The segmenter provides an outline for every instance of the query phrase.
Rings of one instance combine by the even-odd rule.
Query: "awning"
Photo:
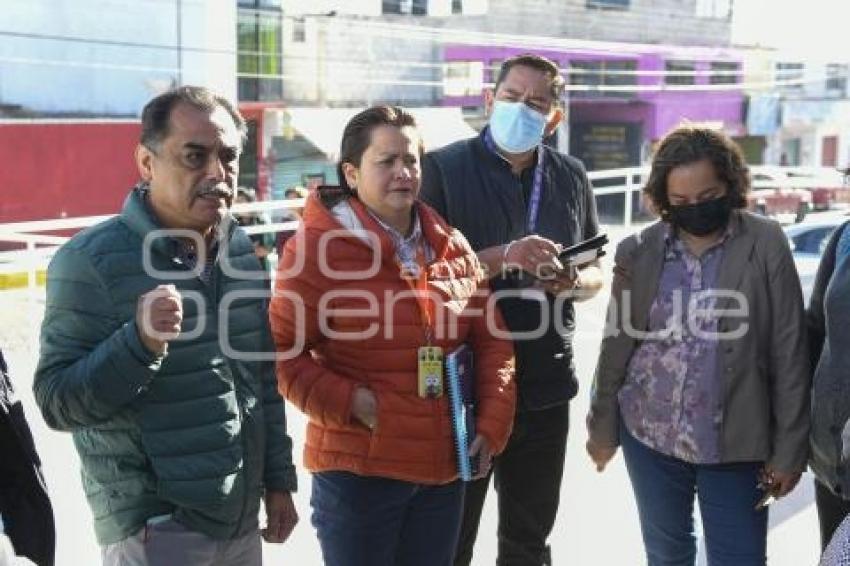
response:
[[[343,129],[349,120],[365,108],[288,108],[280,110],[276,109],[270,111],[283,113],[281,122],[296,131],[313,144],[332,161],[337,161]],[[476,132],[463,120],[461,109],[456,107],[420,107],[407,109],[416,119],[418,129],[422,136],[426,150],[437,149],[455,141],[475,136]]]

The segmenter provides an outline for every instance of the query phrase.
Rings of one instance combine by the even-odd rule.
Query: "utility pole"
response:
[[[327,94],[326,90],[327,80],[326,59],[327,55],[326,50],[327,35],[326,22],[324,18],[320,17],[315,19],[317,26],[317,74],[317,84],[318,106],[323,107],[327,106]]]

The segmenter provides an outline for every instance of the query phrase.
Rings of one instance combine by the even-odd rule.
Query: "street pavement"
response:
[[[575,341],[576,362],[581,388],[572,405],[572,424],[558,520],[551,537],[554,564],[569,566],[628,566],[645,564],[635,506],[622,458],[618,455],[603,474],[598,474],[583,450],[586,437],[584,426],[588,395],[599,344],[609,289],[607,285],[598,297],[578,306],[578,334]],[[100,563],[99,551],[94,538],[90,512],[83,496],[79,475],[79,462],[69,434],[52,431],[47,428],[33,402],[31,384],[38,351],[38,331],[43,311],[43,292],[32,294],[26,291],[2,291],[0,295],[0,341],[25,408],[42,458],[55,509],[58,534],[58,566],[96,565]],[[811,477],[806,475],[793,494],[771,506],[771,525],[768,544],[768,559],[771,566],[814,566],[818,561],[818,531]],[[266,565],[321,566],[320,551],[309,518],[310,478],[300,464],[306,421],[294,407],[288,405],[289,430],[294,442],[300,487],[295,499],[301,520],[289,541],[281,546],[265,545],[264,556]],[[496,501],[491,490],[484,512],[473,565],[494,565],[496,553]],[[628,232],[609,228],[612,243],[610,255],[604,259],[605,272],[610,273],[614,244]],[[699,564],[706,564],[703,551]]]

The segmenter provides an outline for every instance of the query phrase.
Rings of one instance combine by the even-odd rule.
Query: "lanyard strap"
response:
[[[436,305],[429,292],[427,270],[424,253],[421,244],[417,248],[417,254],[416,261],[418,268],[418,274],[413,274],[408,272],[399,264],[401,275],[410,287],[415,296],[420,313],[420,319],[425,332],[426,344],[430,346],[433,342],[434,336],[434,320],[436,317]]]
[[[527,233],[531,234],[535,233],[539,216],[540,203],[542,198],[544,160],[544,152],[542,147],[538,145],[537,152],[538,160],[534,172],[532,189],[528,206]]]
[[[421,231],[421,222],[418,218],[414,220],[414,232],[420,232],[416,244],[416,253],[415,266],[408,263],[402,264],[399,257],[398,247],[403,245],[403,236],[400,241],[393,234],[390,227],[386,225],[372,213],[359,201],[352,199],[351,205],[360,220],[365,224],[371,221],[377,228],[385,233],[397,248],[395,252],[395,262],[399,270],[400,277],[410,286],[419,307],[421,321],[424,328],[427,345],[431,345],[434,337],[434,322],[436,310],[436,306],[430,296],[428,289],[427,271],[425,249],[427,242]]]
[[[535,233],[539,216],[539,209],[542,198],[544,165],[544,154],[543,145],[542,143],[537,146],[537,161],[533,175],[533,181],[531,193],[529,201],[527,205],[527,217],[526,226],[527,234],[531,234]],[[504,157],[500,154],[493,139],[489,126],[485,131],[484,136],[485,146],[495,155],[501,159],[506,161]]]

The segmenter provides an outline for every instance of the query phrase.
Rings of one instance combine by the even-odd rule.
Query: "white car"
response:
[[[811,220],[785,227],[784,232],[789,239],[795,263],[801,282],[805,305],[808,305],[821,257],[831,236],[835,229],[848,219],[842,216],[829,217],[831,218]]]

